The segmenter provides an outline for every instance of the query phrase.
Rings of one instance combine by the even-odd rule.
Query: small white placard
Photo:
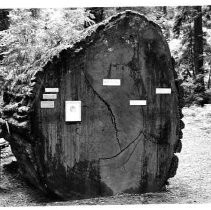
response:
[[[130,100],[130,105],[146,105],[147,104],[146,100]]]
[[[54,101],[41,101],[41,108],[54,108]]]
[[[55,92],[59,92],[59,88],[45,88],[45,92],[54,93]]]
[[[171,88],[156,88],[156,94],[171,94]]]
[[[57,94],[43,94],[43,99],[57,99]]]
[[[74,122],[81,121],[81,101],[65,101],[65,121],[68,122]]]
[[[103,79],[103,86],[120,86],[121,84],[121,80],[119,79]]]

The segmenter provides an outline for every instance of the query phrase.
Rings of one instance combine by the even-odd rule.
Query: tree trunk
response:
[[[195,6],[194,8],[196,12],[196,15],[194,19],[194,28],[193,33],[194,44],[193,48],[194,58],[194,69],[196,77],[197,83],[200,83],[200,87],[202,88],[197,89],[197,92],[201,92],[204,91],[204,78],[203,73],[204,75],[203,62],[203,39],[202,20],[202,10],[201,6]],[[197,75],[201,75],[201,76],[197,78]]]
[[[9,14],[9,10],[7,9],[0,9],[0,31],[2,31],[8,29],[9,25],[9,20],[8,16]],[[2,57],[4,56],[0,55],[0,61],[4,58]],[[2,49],[0,49],[0,54],[2,51]]]
[[[167,15],[167,8],[168,7],[164,6],[162,8],[164,15]]]
[[[211,88],[210,87],[211,77],[211,70],[210,68],[209,73],[208,82],[207,89]]]
[[[0,31],[5,30],[9,27],[9,17],[8,19],[9,10],[7,9],[0,9]]]

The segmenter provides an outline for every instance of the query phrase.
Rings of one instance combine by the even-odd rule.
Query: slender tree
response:
[[[179,12],[175,19],[175,23],[173,29],[176,35],[178,36],[182,33],[183,42],[186,44],[191,51],[187,49],[189,52],[193,54],[192,65],[193,63],[193,75],[203,74],[204,73],[203,68],[203,40],[202,19],[202,10],[201,6],[195,6],[193,7],[178,7]]]
[[[202,11],[201,6],[195,6],[194,8],[196,12],[196,14],[194,18],[194,60],[195,74],[203,74],[203,38],[202,21]]]
[[[9,25],[9,19],[8,14],[9,16],[9,10],[7,9],[0,9],[0,31],[2,31],[8,29]],[[1,59],[2,61],[3,57],[0,53],[0,61]],[[1,47],[0,51],[1,53],[3,49]]]
[[[195,73],[196,75],[201,73],[202,74],[204,73],[203,68],[203,38],[202,21],[202,13],[201,6],[195,6],[194,8],[197,12],[196,17],[194,19],[194,59]]]
[[[0,31],[1,31],[5,30],[9,28],[9,19],[8,14],[9,16],[9,10],[7,9],[0,9]],[[4,79],[2,75],[0,73],[0,91],[1,93],[2,85],[4,83]],[[2,53],[4,49],[2,46],[0,49],[0,53]],[[0,62],[3,58],[3,55],[0,54]]]
[[[189,90],[189,91],[186,97],[202,105],[205,101],[205,92],[204,77],[205,73],[204,68],[204,59],[203,55],[204,51],[204,45],[206,44],[203,39],[204,39],[203,26],[203,19],[202,17],[204,10],[202,12],[202,6],[193,6],[191,7],[177,7],[177,14],[175,18],[174,26],[173,30],[177,38],[181,38],[181,42],[183,46],[182,51],[180,58],[178,62],[179,64],[178,68],[182,73],[184,79]]]
[[[9,25],[9,19],[8,14],[9,16],[9,10],[7,9],[0,9],[0,31],[8,29]]]
[[[200,6],[194,6],[193,8],[195,13],[194,18],[193,37],[194,43],[193,49],[194,57],[194,71],[196,78],[196,82],[199,83],[199,84],[195,91],[197,92],[201,92],[205,90],[204,83],[204,78],[203,59],[203,39],[202,20],[202,7]]]
[[[167,8],[168,7],[164,6],[162,8],[164,15],[167,15]]]

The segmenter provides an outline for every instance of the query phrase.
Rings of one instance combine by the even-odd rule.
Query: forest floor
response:
[[[109,197],[78,200],[65,202],[58,202],[52,201],[42,195],[39,191],[28,185],[25,182],[20,176],[15,169],[15,163],[11,164],[15,159],[8,148],[3,150],[1,163],[0,192],[0,206],[11,206],[58,205],[75,205],[116,204],[156,204],[160,203],[164,204],[169,203],[175,204],[182,203],[211,203],[211,125],[211,105],[206,105],[204,108],[196,107],[184,108],[183,111],[184,116],[183,120],[186,126],[183,132],[183,145],[182,152],[178,154],[179,160],[179,167],[176,176],[169,180],[169,185],[166,191],[158,193],[150,193],[139,195],[122,194]]]

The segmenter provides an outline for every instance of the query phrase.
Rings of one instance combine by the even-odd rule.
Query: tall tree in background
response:
[[[202,6],[190,6],[188,7],[177,7],[176,12],[175,20],[173,30],[177,38],[180,38],[183,46],[182,55],[178,61],[178,68],[180,72],[181,70],[185,82],[188,81],[187,85],[190,86],[192,80],[191,90],[192,92],[187,93],[188,97],[199,102],[199,104],[203,104],[205,99],[205,93],[204,95],[205,90],[204,79],[204,65],[203,50],[204,46],[203,37],[203,31],[202,10]]]
[[[0,9],[0,31],[8,29],[9,25],[9,19],[8,14],[9,16],[9,10],[7,9]]]
[[[204,78],[203,59],[203,39],[202,20],[202,7],[200,6],[196,6],[194,7],[193,7],[195,15],[194,16],[193,36],[194,43],[193,47],[194,59],[194,71],[196,79],[196,82],[199,83],[195,91],[197,92],[201,92],[205,90],[204,83]]]
[[[173,30],[178,38],[180,34],[181,35],[183,40],[184,40],[184,44],[187,44],[187,50],[191,49],[191,51],[189,51],[190,55],[189,55],[192,59],[193,68],[192,70],[193,76],[199,75],[204,73],[203,66],[203,39],[202,18],[202,7],[200,6],[195,6],[193,7],[179,7],[177,8],[179,11],[175,18],[175,22]]]
[[[167,6],[163,6],[162,8],[164,15],[167,15]]]
[[[9,10],[7,9],[0,9],[0,31],[1,31],[5,30],[9,28],[9,19],[8,14],[9,16]],[[0,75],[0,91],[2,88],[2,84],[4,83],[4,79],[2,75]],[[3,59],[3,55],[1,55],[2,51],[3,53],[4,48],[0,48],[0,61]]]
[[[194,40],[194,61],[195,73],[196,75],[205,73],[204,72],[203,69],[203,38],[202,21],[202,10],[201,6],[195,6],[194,8],[196,12],[196,14],[194,18],[194,28],[193,32]]]
[[[9,10],[7,9],[0,9],[0,31],[2,31],[8,29],[9,25],[9,19],[8,14],[9,16]],[[3,58],[3,57],[0,53],[0,60],[4,59]],[[3,49],[1,47],[0,52],[1,53]]]

